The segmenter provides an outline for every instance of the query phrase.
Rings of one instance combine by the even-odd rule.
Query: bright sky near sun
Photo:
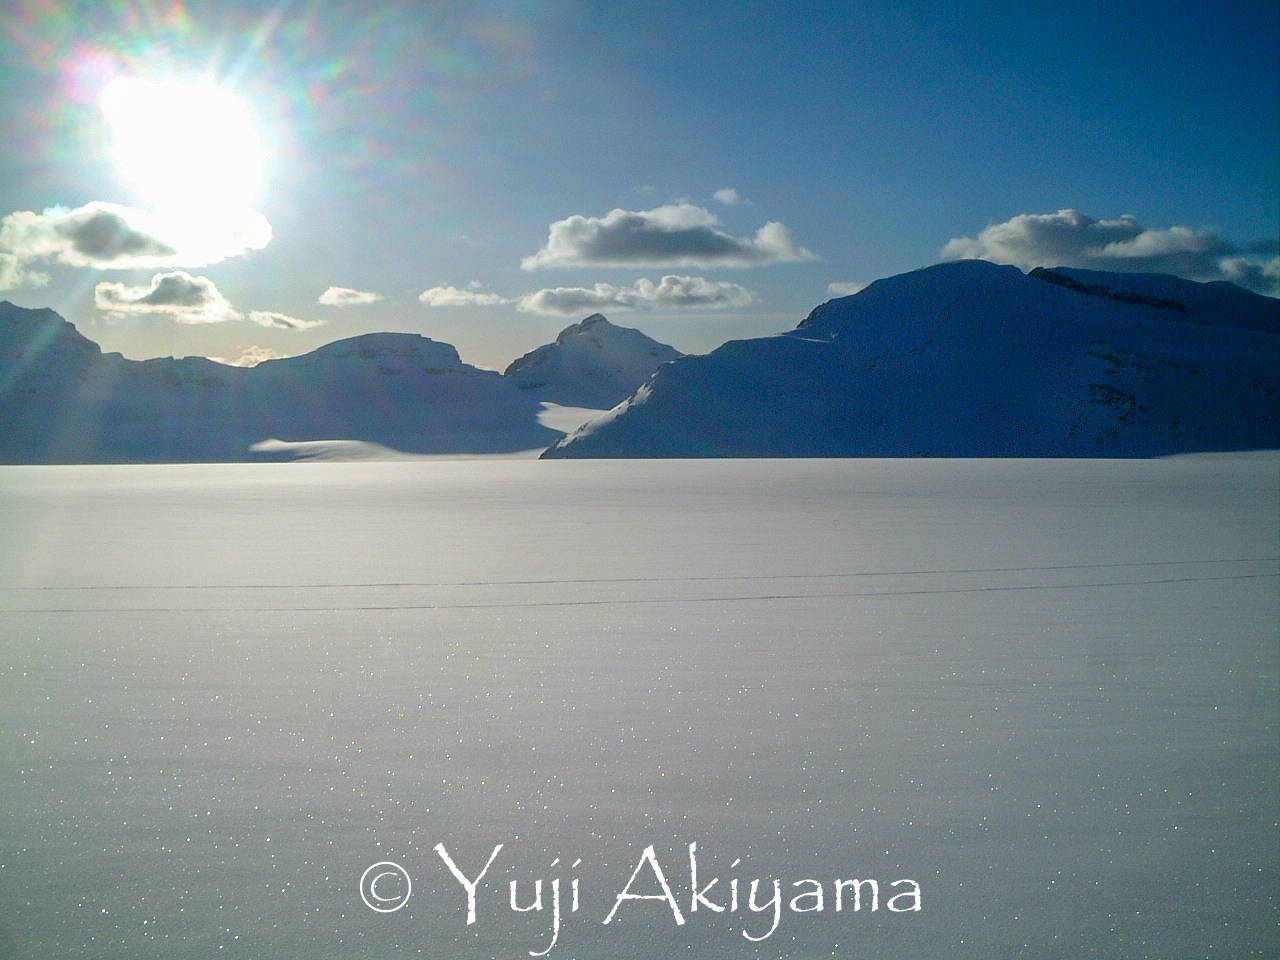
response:
[[[882,3],[758,0],[622,3],[611,0],[383,0],[213,0],[79,3],[21,0],[7,5],[0,46],[0,296],[27,307],[52,307],[105,348],[136,358],[201,354],[234,361],[302,353],[334,339],[380,330],[411,331],[456,345],[465,361],[498,368],[594,311],[689,352],[792,327],[819,303],[876,279],[953,257],[978,256],[1020,266],[1059,265],[1168,272],[1280,294],[1280,8],[1272,0]]]

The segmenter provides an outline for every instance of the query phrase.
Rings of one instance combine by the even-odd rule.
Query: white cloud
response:
[[[288,356],[269,347],[254,345],[245,349],[241,356],[233,360],[215,357],[210,357],[209,359],[232,366],[251,367],[268,360],[283,359]]]
[[[35,287],[43,286],[49,282],[50,278],[47,274],[31,270],[27,266],[19,257],[11,253],[0,252],[0,290],[6,290],[24,286]]]
[[[18,211],[5,217],[0,225],[0,246],[22,260],[53,260],[78,267],[106,267],[113,266],[146,267],[169,262],[177,252],[138,221],[146,218],[129,208],[114,204],[94,202],[73,210],[60,207],[50,208],[39,214],[29,211]]]
[[[713,195],[715,200],[726,206],[734,206],[743,202],[739,192],[734,188],[723,188],[716,191]]]
[[[667,275],[657,285],[647,279],[640,279],[627,288],[598,282],[592,288],[564,287],[541,290],[521,298],[519,310],[544,314],[570,315],[606,309],[721,309],[746,305],[758,299],[755,293],[737,284],[711,281],[698,277]]]
[[[447,285],[436,286],[421,293],[418,299],[426,305],[435,307],[458,306],[492,306],[513,303],[511,299],[492,293],[483,292],[479,284],[473,282],[464,289]]]
[[[1242,247],[1212,231],[1176,226],[1165,229],[1147,229],[1129,214],[1113,220],[1097,220],[1077,210],[1065,209],[1053,214],[1023,214],[987,227],[975,237],[955,237],[941,250],[944,257],[979,258],[1024,268],[1063,266],[1118,271],[1167,273],[1199,281],[1228,280],[1264,293],[1280,294],[1280,258],[1275,258],[1276,246],[1273,241],[1257,241]],[[1261,264],[1248,256],[1272,255],[1271,261]]]
[[[794,247],[788,229],[782,223],[770,222],[761,227],[754,238],[736,238],[720,229],[718,219],[708,209],[682,202],[645,211],[613,210],[603,218],[576,215],[551,224],[547,244],[537,253],[521,261],[524,269],[584,266],[661,267],[693,266],[702,268],[741,267],[816,259],[810,251]]]
[[[116,318],[143,313],[164,315],[179,323],[200,324],[248,320],[263,327],[291,330],[305,330],[322,325],[323,321],[301,319],[273,311],[252,310],[246,316],[234,307],[208,278],[190,275],[183,270],[154,274],[149,285],[132,287],[118,282],[99,282],[95,288],[95,305]]]
[[[24,271],[20,260],[13,254],[0,252],[0,289],[11,289],[25,284]]]
[[[76,267],[104,269],[137,269],[204,266],[266,247],[273,232],[263,215],[251,210],[208,211],[200,216],[168,214],[140,210],[113,203],[94,201],[78,208],[52,207],[38,214],[30,211],[16,211],[0,220],[0,249],[23,261],[50,260]]]
[[[854,281],[848,282],[832,282],[828,284],[828,292],[839,297],[847,296],[855,294],[866,288],[866,284]]]
[[[313,328],[323,325],[325,321],[299,319],[278,312],[253,310],[249,312],[248,319],[252,322],[265,327],[292,330],[301,330]]]
[[[1226,279],[1241,286],[1273,296],[1280,296],[1280,257],[1274,257],[1265,263],[1259,263],[1240,257],[1231,257],[1223,260],[1221,266]]]
[[[118,282],[100,282],[95,288],[95,302],[98,307],[116,315],[143,313],[165,314],[180,323],[193,324],[225,322],[244,319],[208,278],[191,276],[183,271],[155,274],[149,287],[130,287]]]
[[[350,288],[330,286],[319,297],[317,301],[320,305],[332,306],[348,306],[372,303],[383,299],[381,295],[373,292],[360,291]]]

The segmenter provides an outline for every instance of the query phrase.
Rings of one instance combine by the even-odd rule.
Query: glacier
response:
[[[553,943],[552,886],[562,911],[551,958],[635,960],[674,956],[805,960],[848,955],[955,960],[1274,956],[1277,949],[1276,845],[1280,652],[1280,462],[1273,453],[1148,459],[483,461],[0,467],[0,953],[11,960],[176,958],[523,958]],[[362,875],[388,861],[412,877],[412,897],[395,913],[377,913],[362,902]],[[665,902],[615,899],[651,847],[685,922]],[[834,910],[836,880],[877,880],[881,907],[853,909]],[[440,861],[440,844],[470,878],[503,846],[476,892],[476,922],[468,925],[466,892]],[[885,903],[905,878],[920,885],[919,912],[890,912]],[[791,900],[819,884],[828,898],[822,912],[797,912]],[[727,908],[692,910],[691,843],[705,897]],[[781,884],[780,916],[746,906],[755,879],[760,904]],[[662,893],[646,866],[631,892]]]

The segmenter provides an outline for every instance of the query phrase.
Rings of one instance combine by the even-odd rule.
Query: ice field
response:
[[[1262,958],[1280,954],[1280,689],[1280,456],[1266,454],[1142,461],[948,460],[477,461],[0,468],[0,957],[51,958],[619,958]],[[441,849],[474,881],[475,919]]]

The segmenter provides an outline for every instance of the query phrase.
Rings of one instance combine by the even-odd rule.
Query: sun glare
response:
[[[101,106],[111,131],[114,156],[120,170],[141,201],[153,209],[170,213],[251,209],[261,191],[265,165],[265,150],[247,107],[233,91],[215,84],[116,78],[102,91]]]

